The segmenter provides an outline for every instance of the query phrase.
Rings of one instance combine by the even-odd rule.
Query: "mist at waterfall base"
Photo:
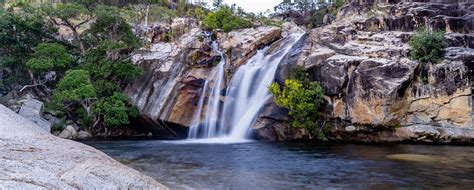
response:
[[[218,50],[216,41],[212,43],[213,50],[221,54],[221,60],[214,70],[210,78],[205,83],[202,93],[198,102],[198,107],[193,119],[193,124],[190,128],[187,142],[198,143],[229,143],[250,142],[247,138],[250,127],[255,123],[257,117],[265,103],[271,100],[272,96],[267,89],[275,79],[275,74],[281,62],[303,35],[304,34],[293,34],[283,38],[284,42],[275,51],[269,52],[270,47],[266,47],[257,51],[255,55],[244,64],[239,67],[232,77],[225,93],[225,101],[221,105],[221,100],[222,96],[221,91],[225,78],[225,68],[226,60],[222,53]],[[205,115],[203,119],[201,115]]]

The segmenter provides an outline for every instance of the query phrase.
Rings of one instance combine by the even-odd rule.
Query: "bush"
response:
[[[67,51],[65,47],[59,44],[55,43],[40,43],[35,49],[34,47],[34,52],[31,59],[26,63],[27,67],[35,73],[45,72],[55,70],[63,70],[69,68],[73,60],[71,55]]]
[[[435,63],[444,56],[444,48],[448,47],[444,37],[444,32],[440,31],[424,30],[418,30],[410,39],[409,44],[412,49],[410,53],[410,57],[421,62],[426,63],[428,62]]]
[[[247,28],[252,26],[252,23],[248,20],[239,17],[235,15],[232,8],[226,5],[224,5],[219,7],[219,9],[214,12],[210,12],[203,20],[203,24],[206,29],[221,29],[225,32],[228,32],[235,29],[243,28]]]
[[[318,82],[306,82],[293,79],[287,79],[283,88],[277,83],[273,83],[270,87],[270,91],[274,96],[275,103],[279,106],[285,108],[289,110],[289,114],[292,118],[291,123],[292,126],[298,128],[304,128],[310,131],[314,131],[315,125],[316,127],[316,122],[320,114],[319,109],[323,102],[323,90]]]
[[[128,98],[126,94],[116,92],[111,96],[101,100],[96,104],[94,106],[94,111],[102,117],[106,126],[116,126],[129,124],[129,117],[138,117],[138,109],[134,106],[128,106]]]

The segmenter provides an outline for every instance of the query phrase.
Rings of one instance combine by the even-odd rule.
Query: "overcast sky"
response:
[[[281,0],[224,0],[224,3],[230,5],[235,4],[245,9],[246,11],[251,12],[257,13],[267,11],[265,10],[270,9],[270,11],[273,11],[273,8],[281,2]],[[208,4],[208,5],[212,6],[212,4],[213,0],[205,0]]]

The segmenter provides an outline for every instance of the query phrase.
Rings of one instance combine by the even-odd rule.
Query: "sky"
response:
[[[245,11],[250,12],[258,13],[260,12],[264,12],[268,9],[270,9],[270,11],[273,11],[273,8],[281,2],[283,1],[281,0],[224,0],[224,3],[230,5],[234,4],[234,3],[238,6],[242,7]],[[212,5],[213,0],[204,0],[209,4],[207,5]]]

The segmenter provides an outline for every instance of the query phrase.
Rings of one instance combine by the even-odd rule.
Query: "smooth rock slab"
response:
[[[40,128],[30,121],[22,117],[0,104],[0,189],[169,189],[150,177],[144,175],[118,162],[101,152],[89,146],[76,142],[55,137]]]

